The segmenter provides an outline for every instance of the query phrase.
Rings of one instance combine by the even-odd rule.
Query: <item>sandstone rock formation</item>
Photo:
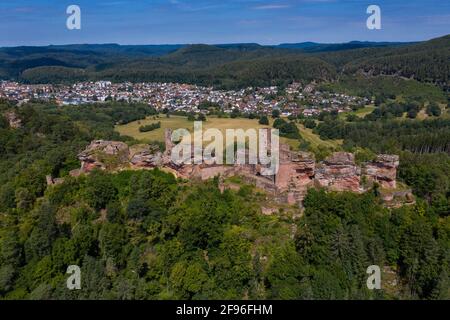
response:
[[[161,167],[163,164],[163,154],[156,148],[149,145],[136,145],[131,147],[130,148],[130,162],[134,167],[141,168],[152,168]]]
[[[293,204],[302,202],[307,192],[308,188],[312,186],[315,173],[315,161],[312,154],[304,152],[291,152],[289,146],[281,145],[280,150],[280,163],[278,172],[275,178],[275,184],[278,190],[286,193],[286,203]]]
[[[64,181],[64,179],[62,178],[53,178],[52,175],[47,175],[46,177],[46,181],[48,186],[59,185],[63,183]]]
[[[362,191],[360,184],[360,178],[361,170],[356,166],[353,153],[338,152],[329,157],[319,165],[315,173],[315,180],[320,187],[328,188],[333,191],[349,191],[358,193]]]
[[[84,172],[89,172],[96,168],[105,170],[106,169],[115,169],[121,165],[128,163],[130,151],[128,145],[122,142],[112,141],[96,140],[91,143],[83,152],[78,155],[78,157],[81,162],[81,170]]]
[[[396,180],[397,173],[397,169],[399,165],[399,156],[395,155],[378,155],[375,161],[366,164],[363,169],[364,175],[367,179],[369,183],[373,184],[375,182],[379,183],[382,188],[390,189],[394,189],[397,187]]]
[[[22,127],[22,121],[17,115],[14,111],[9,111],[5,113],[4,116],[8,122],[10,127],[14,129],[18,129],[18,128]]]
[[[416,202],[415,198],[412,192],[412,190],[404,190],[400,191],[390,190],[384,190],[381,195],[381,196],[386,207],[391,208],[398,208],[404,205],[414,205]]]
[[[288,145],[280,144],[279,161],[279,169],[276,175],[270,176],[260,175],[265,166],[260,164],[210,165],[204,164],[191,164],[173,163],[171,159],[171,152],[174,144],[171,140],[171,131],[167,130],[165,135],[166,149],[163,154],[155,147],[147,145],[135,145],[129,148],[124,142],[106,141],[100,140],[92,142],[79,156],[82,165],[80,170],[73,171],[72,175],[78,175],[82,173],[88,173],[95,168],[116,170],[125,167],[130,167],[140,169],[161,167],[171,171],[179,178],[188,179],[208,180],[220,176],[222,182],[226,177],[240,176],[246,183],[250,183],[272,195],[274,200],[285,203],[301,205],[309,188],[316,187],[324,188],[331,191],[346,191],[360,193],[367,190],[361,185],[361,176],[365,178],[372,186],[374,182],[379,183],[382,189],[395,191],[397,170],[399,163],[399,157],[395,155],[379,155],[374,162],[365,164],[363,169],[356,165],[354,155],[350,153],[340,152],[335,153],[317,165],[312,154],[304,152],[292,152]],[[386,202],[391,202],[400,196],[385,193]],[[410,194],[401,196],[411,202]],[[271,143],[270,131],[268,131],[267,142]],[[191,158],[195,151],[192,147]]]

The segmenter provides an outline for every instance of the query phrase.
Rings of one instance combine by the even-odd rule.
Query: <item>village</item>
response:
[[[225,113],[229,114],[236,110],[243,114],[269,114],[274,110],[278,110],[285,116],[297,116],[301,114],[306,117],[315,116],[324,111],[329,112],[335,111],[339,113],[351,111],[353,107],[362,107],[374,102],[365,98],[335,93],[321,92],[314,83],[305,85],[294,82],[285,89],[281,89],[275,86],[260,88],[249,88],[238,90],[216,90],[210,87],[204,87],[188,84],[166,83],[113,83],[109,81],[85,82],[76,83],[72,85],[53,85],[49,84],[35,85],[23,84],[16,82],[0,81],[0,97],[21,104],[31,101],[51,101],[60,106],[78,105],[116,101],[148,104],[160,111],[195,113],[201,113],[208,114],[208,108],[202,108],[202,104],[206,102],[221,109]]]

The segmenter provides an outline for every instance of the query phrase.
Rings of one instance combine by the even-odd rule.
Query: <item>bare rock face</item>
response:
[[[324,160],[324,164],[332,166],[355,166],[355,159],[353,154],[352,153],[342,152],[336,152],[331,155],[331,156]]]
[[[130,163],[134,166],[138,168],[154,168],[159,167],[163,165],[163,154],[157,150],[158,149],[149,145],[136,145],[131,147],[130,148]]]
[[[321,163],[316,171],[315,178],[317,184],[321,187],[327,188],[333,191],[349,191],[358,193],[361,192],[360,181],[360,170],[356,165],[354,159],[354,155],[350,153],[339,152],[334,154]]]
[[[81,170],[84,172],[89,172],[96,168],[104,170],[107,169],[114,169],[124,164],[128,164],[130,151],[128,145],[122,142],[100,140],[96,140],[91,143],[83,152],[78,155],[78,157],[81,162]]]
[[[315,161],[312,154],[304,152],[289,152],[289,158],[284,156],[280,161],[280,166],[277,174],[275,178],[275,185],[280,192],[286,192],[286,202],[289,204],[301,203],[306,195],[308,188],[312,186],[315,172]]]
[[[293,151],[291,160],[296,166],[296,173],[299,175],[303,176],[305,178],[311,179],[315,174],[315,169],[316,165],[314,157],[311,153],[303,152],[294,152]]]
[[[363,171],[365,176],[369,183],[373,183],[375,182],[379,183],[382,188],[389,189],[394,189],[397,187],[397,183],[396,179],[397,175],[397,169],[399,165],[399,155],[379,155],[373,162],[366,164]]]
[[[286,144],[280,144],[279,147],[279,159],[280,163],[283,163],[290,162],[292,157],[292,153],[290,149],[290,146]]]
[[[162,154],[158,152],[158,153],[154,154],[148,151],[143,151],[133,156],[131,160],[130,159],[131,164],[137,167],[142,168],[154,168],[158,167],[162,165]]]
[[[239,175],[244,181],[264,190],[273,197],[275,201],[301,206],[309,188],[318,187],[337,192],[346,191],[360,193],[364,191],[360,181],[362,176],[370,183],[378,182],[385,190],[383,196],[386,204],[394,206],[414,202],[414,198],[410,192],[399,194],[396,188],[396,177],[399,164],[399,157],[395,155],[380,155],[372,162],[366,164],[362,169],[356,165],[354,155],[350,153],[338,152],[333,154],[317,165],[312,153],[291,151],[288,145],[280,144],[279,169],[275,175],[268,176],[263,175],[263,171],[267,166],[260,164],[236,164],[231,166],[223,165],[194,164],[176,163],[172,161],[171,156],[173,144],[170,140],[170,130],[166,130],[166,152],[162,153],[155,147],[148,145],[136,145],[129,147],[123,142],[108,141],[100,140],[94,141],[78,156],[82,164],[81,169],[69,173],[73,176],[91,172],[94,168],[113,170],[131,166],[140,169],[161,167],[171,172],[176,176],[184,179],[207,180],[217,177],[225,178]],[[195,153],[194,145],[190,145],[191,152],[188,157],[192,158]],[[50,177],[47,183],[52,184],[58,183]],[[249,155],[247,151],[243,155],[247,159]]]
[[[275,184],[280,190],[286,189],[292,185],[297,186],[308,184],[311,182],[315,171],[315,161],[312,154],[304,152],[294,152],[290,151],[289,146],[281,145],[280,148],[280,163],[278,172],[275,178]]]

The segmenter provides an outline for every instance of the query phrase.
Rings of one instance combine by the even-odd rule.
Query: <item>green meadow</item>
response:
[[[168,118],[164,115],[152,116],[142,120],[132,122],[125,125],[117,125],[114,129],[122,135],[126,135],[143,142],[148,143],[156,141],[160,142],[164,142],[164,133],[166,129],[170,129],[174,130],[183,128],[193,132],[194,122],[187,120],[187,117],[179,116],[171,116]],[[232,118],[207,117],[207,121],[203,122],[203,130],[214,128],[220,130],[225,137],[226,129],[241,129],[245,130],[252,129],[268,128],[268,126],[258,124],[258,119]],[[303,138],[315,147],[321,146],[327,148],[337,148],[342,143],[339,141],[327,141],[321,140],[319,136],[315,134],[310,130],[299,124],[300,132]],[[285,138],[281,137],[279,143],[285,143],[291,146],[292,150],[298,150],[300,144],[298,140]],[[161,122],[161,128],[148,132],[140,132],[138,128],[157,122]],[[271,120],[271,126],[273,121]]]

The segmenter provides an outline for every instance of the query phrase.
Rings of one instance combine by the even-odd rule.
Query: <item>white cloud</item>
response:
[[[290,5],[284,4],[265,4],[267,5],[262,5],[253,7],[253,9],[260,10],[272,10],[288,8],[290,7]]]

